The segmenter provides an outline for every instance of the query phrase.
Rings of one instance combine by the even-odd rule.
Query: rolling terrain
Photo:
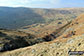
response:
[[[0,16],[0,56],[69,56],[68,52],[69,53],[71,51],[84,51],[84,13],[83,15],[84,11],[84,8],[69,8],[47,9],[31,8],[27,8],[21,7],[17,8],[5,7],[0,7],[0,13],[1,11]],[[82,56],[84,56],[83,54]]]
[[[0,53],[1,56],[10,56],[8,55],[13,56],[69,56],[68,52],[71,51],[84,51],[84,25],[83,27],[84,23],[84,14],[82,14],[75,19],[71,21],[60,27],[56,30],[49,34],[41,38],[47,40],[42,43],[39,43],[32,46],[22,48],[11,51],[7,51],[7,52]],[[24,33],[23,37],[25,35]],[[3,30],[2,32],[4,32]],[[27,32],[26,34],[28,34]],[[83,56],[82,54],[81,56]],[[49,42],[46,42],[47,41]]]
[[[0,7],[0,28],[9,29],[18,29],[23,27],[26,26],[34,24],[38,25],[36,24],[48,24],[55,21],[57,22],[59,20],[64,20],[69,21],[76,18],[76,17],[82,13],[84,13],[84,8],[66,8],[62,9],[64,8],[54,9],[47,9],[33,8],[18,7],[17,8],[13,7]]]

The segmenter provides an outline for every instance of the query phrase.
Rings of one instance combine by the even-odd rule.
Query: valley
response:
[[[65,8],[51,9],[47,9],[31,8],[26,8],[20,7],[16,8],[4,7],[0,7],[0,13],[1,11],[0,15],[1,19],[0,17],[0,56],[66,56],[70,55],[67,53],[70,51],[84,51],[84,42],[83,44],[84,40],[84,8]]]

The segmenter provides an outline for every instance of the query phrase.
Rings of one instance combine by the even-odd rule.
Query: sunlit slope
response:
[[[58,20],[56,21],[55,21],[49,24],[36,24],[28,26],[23,27],[22,29],[18,29],[19,31],[23,31],[24,32],[33,34],[37,36],[38,37],[43,37],[50,34],[58,29],[62,27],[68,23],[70,22],[66,20]]]

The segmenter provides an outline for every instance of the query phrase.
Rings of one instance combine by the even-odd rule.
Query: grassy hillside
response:
[[[69,8],[61,9],[63,8],[55,9],[46,9],[32,8],[27,8],[21,7],[17,8],[7,7],[0,7],[0,28],[12,29],[16,29],[20,28],[24,26],[32,25],[33,24],[38,24],[36,23],[40,24],[45,23],[43,24],[49,23],[54,21],[63,20],[68,20],[69,21],[76,18],[79,14],[84,13],[84,8]]]
[[[0,56],[68,56],[68,52],[71,51],[84,51],[83,47],[84,45],[84,37],[83,39],[84,35],[84,14],[80,15],[82,13],[84,13],[84,8],[66,8],[62,9],[64,8],[56,9],[47,9],[31,8],[25,8],[21,7],[17,8],[5,7],[0,7],[0,13],[1,11],[0,16]],[[16,30],[6,30],[8,29],[18,29]],[[2,51],[6,51],[7,52],[2,52]],[[78,17],[76,16],[81,15]],[[5,28],[7,29],[2,29]],[[12,50],[15,49],[17,50]],[[12,51],[9,51],[10,50]]]
[[[8,55],[13,56],[69,56],[68,52],[69,54],[69,51],[84,51],[84,30],[83,32],[84,28],[84,14],[81,15],[74,20],[69,23],[58,29],[59,30],[52,33],[50,34],[54,34],[54,36],[58,35],[59,34],[61,35],[57,37],[54,41],[41,43],[39,44],[37,44],[33,46],[22,48],[12,51],[8,51],[3,53],[0,53],[1,56],[10,56]],[[54,37],[51,35],[47,36],[50,37]],[[74,55],[77,56],[81,56],[80,55],[79,53],[78,55]],[[84,55],[81,55],[82,56],[84,56]]]

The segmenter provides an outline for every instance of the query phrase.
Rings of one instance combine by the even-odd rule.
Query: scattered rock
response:
[[[39,56],[43,56],[43,54],[42,54]]]
[[[58,51],[56,54],[57,55],[59,55]]]
[[[35,49],[33,49],[32,52],[33,54],[35,51]]]
[[[75,24],[80,24],[77,22],[75,22]]]
[[[66,42],[68,43],[73,43],[74,41],[75,40],[71,39]]]
[[[72,35],[75,35],[76,31],[72,31],[72,33],[71,31]]]
[[[51,46],[50,48],[55,48]]]
[[[4,50],[3,47],[0,47],[0,52],[2,52]]]
[[[58,24],[62,24],[62,22],[58,22]]]
[[[47,52],[47,50],[44,50],[44,52]]]
[[[82,44],[80,43],[77,45],[80,46]]]

